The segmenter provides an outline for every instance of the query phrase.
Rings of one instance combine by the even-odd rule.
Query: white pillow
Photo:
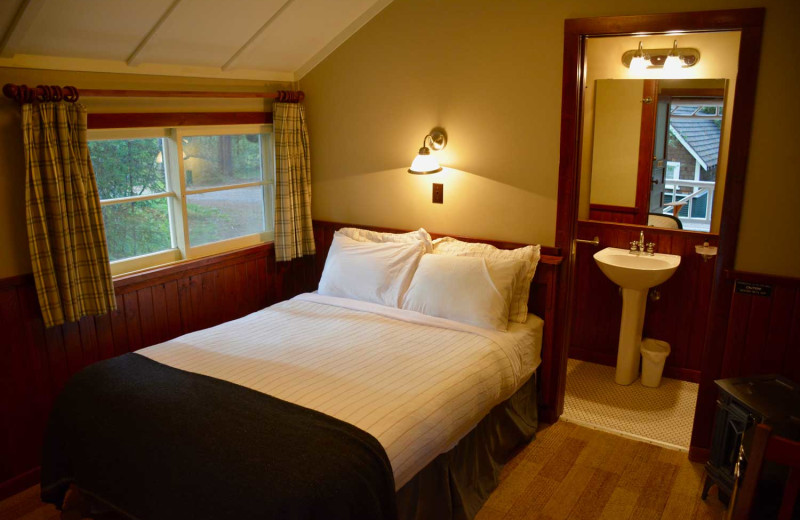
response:
[[[506,331],[508,322],[509,305],[515,282],[528,268],[529,264],[526,260],[512,259],[497,259],[481,257],[434,255],[423,255],[403,300],[402,308],[478,326]]]
[[[431,237],[425,229],[421,227],[419,230],[406,233],[388,233],[356,228],[349,227],[339,229],[338,232],[352,239],[363,242],[371,242],[382,243],[386,242],[407,243],[422,242],[425,248],[425,253],[430,253],[433,251]]]
[[[420,242],[408,243],[377,243],[356,241],[336,231],[325,264],[318,290],[319,294],[349,298],[397,307],[410,282],[417,265],[424,252],[424,247]]]
[[[516,285],[511,299],[509,315],[509,321],[521,323],[526,323],[528,312],[527,304],[529,297],[530,287],[540,256],[540,245],[531,245],[512,250],[504,250],[485,243],[472,243],[460,241],[451,237],[444,237],[433,241],[433,254],[465,256],[475,256],[496,259],[520,259],[529,261],[529,269],[521,278]]]

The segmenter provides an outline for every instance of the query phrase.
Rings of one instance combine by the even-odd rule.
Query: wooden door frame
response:
[[[562,108],[556,242],[564,257],[557,306],[560,325],[557,330],[555,383],[558,389],[556,415],[563,413],[563,400],[566,378],[566,366],[572,324],[575,260],[580,182],[581,124],[586,41],[588,37],[629,35],[647,33],[728,31],[735,30],[741,31],[735,94],[719,240],[719,250],[715,268],[707,333],[702,360],[702,372],[691,444],[690,457],[697,459],[705,458],[710,444],[716,395],[713,380],[721,374],[727,317],[731,296],[731,284],[723,275],[726,269],[732,269],[736,251],[749,151],[765,9],[761,8],[646,15],[571,19],[565,20],[562,84]]]
[[[642,97],[643,101],[640,129],[640,139],[635,202],[636,206],[636,218],[635,223],[641,225],[647,225],[650,208],[651,181],[654,158],[655,143],[654,142],[657,106],[659,97],[657,80],[645,79],[644,81]],[[650,103],[643,103],[646,98],[650,99]]]

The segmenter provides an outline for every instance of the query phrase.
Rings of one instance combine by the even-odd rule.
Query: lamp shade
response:
[[[430,154],[430,150],[426,146],[420,149],[419,153],[413,161],[411,166],[408,171],[409,173],[418,174],[431,174],[439,172],[443,169],[442,168],[434,156]]]

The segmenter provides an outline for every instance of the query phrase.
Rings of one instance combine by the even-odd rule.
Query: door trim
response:
[[[637,211],[635,223],[643,226],[647,225],[650,201],[652,170],[654,158],[654,140],[657,115],[658,95],[657,80],[648,79],[643,81],[642,108],[642,113],[640,131],[639,156],[637,178],[637,184],[635,200]],[[649,103],[643,100],[650,98]]]

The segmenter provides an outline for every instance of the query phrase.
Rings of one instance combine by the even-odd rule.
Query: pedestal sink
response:
[[[622,288],[623,301],[615,379],[619,385],[629,385],[637,379],[638,375],[640,349],[647,296],[649,288],[662,284],[671,277],[680,264],[680,256],[656,253],[652,256],[646,253],[632,254],[627,250],[608,247],[594,254],[594,258],[601,271],[613,282]]]

